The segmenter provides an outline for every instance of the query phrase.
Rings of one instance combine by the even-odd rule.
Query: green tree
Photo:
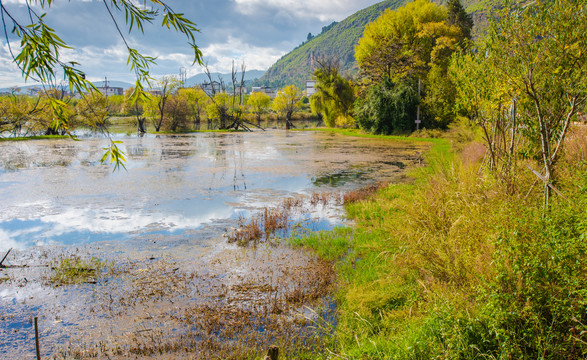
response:
[[[206,112],[210,124],[211,120],[216,120],[220,129],[226,129],[230,118],[231,97],[222,91],[222,93],[218,93],[211,98],[211,102],[206,107]]]
[[[284,116],[285,120],[285,126],[287,130],[294,127],[291,121],[294,113],[300,109],[301,103],[301,98],[302,94],[300,90],[294,85],[289,85],[280,91],[274,100],[273,105],[274,110],[280,113]]]
[[[20,41],[19,51],[12,57],[21,70],[25,79],[32,79],[53,87],[60,82],[59,69],[72,93],[87,93],[96,88],[86,78],[84,73],[79,69],[79,63],[72,61],[65,61],[61,55],[65,50],[71,48],[45,21],[45,16],[53,4],[54,0],[32,0],[26,2],[29,23],[19,22],[5,2],[0,3],[0,11],[4,29],[11,28]],[[106,0],[102,2],[129,53],[127,63],[136,76],[134,91],[131,97],[133,101],[146,95],[143,85],[151,80],[149,69],[155,62],[155,58],[141,53],[128,41],[117,21],[117,13],[123,13],[129,32],[136,30],[143,32],[145,25],[160,18],[162,27],[173,30],[185,35],[193,52],[193,63],[202,64],[202,53],[195,43],[195,36],[198,30],[193,22],[173,10],[166,2],[159,0],[149,0],[150,6],[142,6],[132,0]],[[68,131],[68,120],[65,109],[68,105],[56,97],[47,97],[49,106],[55,117],[55,127]],[[118,154],[122,154],[118,149],[115,141],[111,139],[111,143],[104,159],[110,157],[111,163],[115,163],[116,167],[121,164]],[[7,45],[12,49],[11,41],[6,34]],[[41,8],[41,12],[32,8],[33,4]]]
[[[377,134],[383,134],[402,133],[414,130],[416,115],[416,109],[418,102],[418,97],[413,85],[405,82],[394,83],[391,79],[387,78],[382,84],[373,86],[370,89],[367,97],[358,101],[355,108],[355,117],[360,127],[365,130]]]
[[[144,116],[145,111],[144,107],[145,103],[145,98],[132,99],[134,88],[130,88],[125,91],[124,95],[123,106],[123,112],[131,115],[135,117],[137,127],[137,131],[142,134],[146,133],[145,120],[146,120]]]
[[[440,56],[446,56],[445,47],[453,48],[461,34],[460,30],[457,26],[449,25],[446,21],[448,15],[446,9],[427,0],[415,0],[396,10],[386,9],[384,13],[374,21],[368,24],[355,50],[355,54],[359,67],[364,75],[371,80],[377,82],[387,77],[399,79],[415,75],[424,77],[432,64],[437,61]]]
[[[472,29],[474,24],[473,19],[471,15],[467,14],[460,0],[448,0],[446,5],[448,12],[447,23],[450,25],[455,25],[459,27],[461,31],[462,36],[459,42],[461,43],[464,41],[470,41],[471,37]]]
[[[556,180],[556,165],[562,153],[568,128],[577,115],[585,111],[587,96],[587,12],[584,1],[564,0],[539,1],[520,7],[507,8],[500,12],[497,21],[493,22],[490,34],[483,42],[477,54],[465,57],[453,72],[458,79],[459,99],[475,118],[480,118],[479,109],[490,109],[485,112],[490,136],[485,136],[489,147],[495,148],[494,163],[502,163],[504,150],[509,149],[508,153],[516,154],[519,142],[515,140],[522,134],[540,161],[540,169],[534,171],[544,184],[544,200],[547,207],[550,193]],[[496,133],[503,133],[503,123],[506,119],[508,124],[509,141],[502,144],[489,139]],[[489,69],[488,75],[479,79],[459,76],[459,71],[466,73],[480,72],[480,66]],[[494,89],[484,92],[475,88],[488,86],[481,82],[488,77],[494,80],[489,84]],[[509,98],[509,115],[502,110],[506,102],[502,98]],[[469,97],[480,100],[471,104]],[[502,116],[490,116],[501,111]]]
[[[75,110],[82,125],[94,131],[99,131],[103,129],[106,129],[109,124],[108,101],[107,97],[99,92],[92,92],[88,94],[85,94],[79,102],[77,102]]]
[[[354,91],[349,80],[343,78],[339,73],[339,65],[333,60],[317,60],[318,66],[314,72],[314,77],[317,81],[316,88],[316,92],[311,98],[311,107],[313,112],[321,114],[327,126],[332,127],[343,124],[343,119],[349,118],[354,102]],[[339,124],[336,123],[338,118]]]
[[[270,96],[264,93],[260,92],[253,92],[249,97],[246,104],[250,107],[252,112],[256,115],[257,121],[257,125],[261,126],[260,125],[261,119],[262,114],[266,113],[269,108],[270,108],[272,100]]]
[[[180,82],[178,78],[174,76],[162,76],[157,82],[158,87],[151,92],[150,99],[147,103],[147,113],[151,118],[156,132],[159,132],[163,124],[164,120],[167,101],[171,94],[179,88]]]

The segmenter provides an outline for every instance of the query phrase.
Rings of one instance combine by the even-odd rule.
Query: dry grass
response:
[[[341,195],[338,193],[322,193],[314,192],[308,197],[297,196],[297,197],[286,198],[283,202],[276,207],[266,207],[256,213],[249,219],[241,219],[239,227],[226,235],[229,243],[236,243],[241,246],[251,245],[255,245],[262,241],[266,241],[278,235],[287,236],[290,230],[298,226],[298,222],[294,221],[295,216],[310,212],[319,206],[325,208],[329,206],[338,206],[342,205]]]

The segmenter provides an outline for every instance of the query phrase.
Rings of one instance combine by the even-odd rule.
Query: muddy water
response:
[[[122,137],[127,170],[112,172],[112,168],[99,163],[106,140],[90,138],[77,142],[69,140],[47,140],[0,144],[0,254],[13,247],[0,273],[0,359],[34,358],[34,336],[31,319],[38,315],[41,326],[42,352],[46,357],[73,357],[124,358],[128,357],[185,358],[243,356],[276,341],[288,346],[303,341],[306,346],[318,346],[304,324],[312,317],[331,318],[327,289],[331,284],[331,269],[313,257],[277,244],[253,250],[227,243],[225,235],[260,208],[277,205],[287,197],[307,197],[314,192],[341,192],[379,181],[396,181],[424,148],[419,145],[348,137],[318,132],[292,132],[276,131],[226,134],[214,133],[173,136]],[[110,264],[92,283],[58,286],[49,283],[51,262],[60,257],[73,254],[84,257],[95,256]],[[340,208],[325,205],[303,214],[314,229],[328,229],[342,223]],[[324,313],[302,310],[311,302]],[[320,275],[309,281],[308,272]]]

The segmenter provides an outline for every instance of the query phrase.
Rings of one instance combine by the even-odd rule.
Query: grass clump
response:
[[[411,174],[415,179],[411,184],[395,184],[379,189],[374,195],[345,202],[347,214],[356,223],[342,251],[326,252],[338,235],[334,233],[321,234],[296,241],[316,250],[323,257],[337,260],[339,288],[337,295],[338,309],[337,348],[331,350],[341,357],[354,359],[427,359],[432,358],[457,359],[583,359],[587,354],[587,203],[587,163],[580,156],[566,156],[572,160],[559,174],[558,185],[567,197],[557,197],[545,213],[541,190],[530,191],[534,179],[529,171],[517,173],[515,191],[481,167],[479,157],[468,151],[477,147],[463,144],[452,147],[447,140],[439,140],[426,155],[427,167],[414,170]]]
[[[67,256],[62,256],[58,259],[52,262],[50,266],[51,270],[51,274],[49,278],[49,283],[57,286],[62,285],[86,283],[96,283],[99,275],[100,271],[106,268],[107,264],[96,257],[85,258],[78,255],[71,255]]]

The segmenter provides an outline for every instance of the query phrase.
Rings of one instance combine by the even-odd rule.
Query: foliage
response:
[[[108,265],[96,257],[86,258],[75,255],[71,255],[69,256],[63,256],[51,263],[52,274],[49,279],[49,282],[55,285],[60,285],[77,284],[89,282],[96,283],[99,272],[103,270]]]
[[[377,134],[381,134],[402,133],[415,129],[416,109],[418,102],[417,94],[412,85],[403,81],[395,83],[389,78],[384,80],[382,84],[371,87],[366,99],[358,99],[355,110],[355,117],[358,124],[362,129]]]
[[[98,92],[94,92],[89,94],[84,95],[80,101],[76,105],[76,111],[81,122],[84,126],[94,131],[107,128],[109,124],[108,120],[109,116],[108,111],[108,100],[105,96]]]
[[[556,207],[561,210],[549,217],[543,217],[540,197],[526,196],[527,190],[504,196],[500,182],[480,169],[480,163],[463,164],[462,157],[453,155],[446,141],[436,141],[434,147],[424,155],[428,167],[413,171],[414,184],[397,184],[382,188],[373,198],[346,204],[347,213],[354,223],[353,229],[322,234],[294,241],[316,249],[326,259],[336,259],[340,285],[338,299],[337,347],[329,350],[342,358],[382,358],[405,359],[425,358],[464,359],[494,358],[545,359],[581,359],[587,352],[586,312],[587,308],[587,246],[585,240],[587,233],[587,170],[585,162],[573,164],[577,167],[561,185],[571,192],[572,204],[559,197]]]
[[[395,8],[404,4],[406,0],[386,0],[359,11],[338,23],[333,23],[329,27],[325,27],[323,32],[287,54],[270,67],[260,80],[261,83],[275,87],[291,84],[301,87],[305,86],[305,81],[311,78],[314,68],[314,59],[321,58],[337,59],[342,65],[340,70],[341,76],[351,76],[356,73],[357,66],[354,54],[354,47],[363,32],[365,24],[375,19],[386,8]]]
[[[193,89],[179,89],[176,93],[171,95],[169,98],[164,111],[164,121],[162,125],[163,129],[168,131],[187,130],[191,124],[190,118],[194,117],[193,113],[193,109],[190,105],[190,95],[192,95]]]
[[[447,9],[448,13],[447,22],[450,25],[455,25],[459,27],[461,31],[462,36],[459,42],[468,41],[472,40],[472,31],[474,23],[471,15],[467,14],[460,0],[448,0],[446,4]]]
[[[339,73],[339,64],[332,60],[324,59],[326,60],[317,60],[318,66],[314,72],[314,77],[317,81],[316,86],[316,92],[311,99],[311,107],[313,112],[321,115],[327,126],[332,127],[336,126],[336,120],[350,117],[350,112],[354,102],[354,91],[349,80],[343,78]]]
[[[427,126],[446,127],[453,119],[453,108],[455,100],[455,90],[447,70],[452,53],[456,50],[459,43],[464,43],[459,23],[451,25],[447,10],[427,0],[417,0],[393,11],[388,9],[378,18],[366,26],[363,36],[356,47],[356,57],[363,77],[361,85],[368,87],[381,84],[385,79],[391,79],[396,82],[417,83],[413,79],[420,79],[423,112],[427,114]]]
[[[159,132],[164,122],[167,102],[172,93],[178,89],[181,84],[179,80],[176,76],[162,76],[157,82],[157,88],[153,91],[149,97],[149,101],[146,102],[146,108],[147,116],[151,118],[154,127],[156,132]]]
[[[223,92],[215,94],[212,98],[212,102],[206,106],[206,110],[207,116],[209,120],[216,120],[219,124],[220,129],[226,129],[229,120],[231,103],[231,99],[229,95]]]
[[[257,119],[257,123],[260,124],[261,119],[261,115],[265,113],[270,108],[272,100],[270,96],[264,93],[260,92],[253,92],[249,97],[247,101],[247,105],[251,108],[251,112],[255,114]]]
[[[10,133],[10,135],[16,137],[29,135],[32,123],[36,122],[38,114],[42,112],[43,108],[40,102],[40,98],[35,99],[27,96],[17,95],[12,95],[10,96],[4,96],[0,97],[0,134],[6,133]]]
[[[13,17],[13,11],[4,3],[0,3],[0,11],[4,29],[12,27],[12,33],[20,39],[19,53],[13,54],[11,42],[5,30],[5,37],[10,53],[26,80],[30,79],[56,89],[61,73],[71,92],[86,93],[97,90],[80,69],[77,61],[65,62],[60,55],[65,49],[71,49],[52,28],[45,23],[46,13],[50,10],[53,0],[34,0],[25,2],[29,21],[27,25]],[[193,22],[176,12],[165,2],[158,0],[150,0],[151,7],[143,6],[129,0],[103,1],[106,11],[112,19],[115,27],[118,31],[128,52],[127,63],[136,76],[136,82],[131,99],[135,101],[140,98],[145,98],[144,84],[150,82],[149,68],[155,63],[155,58],[142,54],[127,41],[116,19],[116,12],[124,13],[127,27],[130,33],[134,28],[142,33],[145,25],[161,18],[161,26],[185,35],[192,50],[194,63],[202,64],[202,53],[195,43],[195,35],[198,31]],[[67,111],[67,104],[54,96],[48,96],[46,99],[54,117],[54,129],[60,128],[69,133]],[[118,152],[117,143],[111,140],[110,149],[114,152]],[[41,13],[35,7],[40,9]]]
[[[204,112],[207,105],[210,101],[207,95],[202,89],[198,87],[199,88],[184,88],[180,89],[180,93],[186,96],[187,106],[190,107],[190,113],[193,118],[194,127],[200,124],[202,113]]]
[[[134,116],[138,133],[146,133],[146,129],[145,122],[146,120],[144,116],[145,112],[145,103],[146,99],[144,98],[133,99],[134,88],[130,88],[125,91],[122,106],[122,111],[127,114]]]
[[[445,48],[453,48],[460,34],[459,28],[446,23],[447,14],[446,9],[426,0],[415,0],[393,11],[388,9],[374,21],[368,24],[355,50],[355,54],[359,67],[367,78],[376,81],[389,77],[399,79],[412,75],[423,76],[432,64],[447,56]],[[393,51],[382,56],[380,52],[382,47],[391,47]]]
[[[556,170],[564,145],[567,131],[574,118],[586,108],[587,96],[587,41],[584,35],[587,30],[587,11],[584,2],[559,0],[550,2],[536,2],[523,7],[507,8],[499,14],[499,22],[493,22],[491,34],[481,43],[478,53],[456,58],[453,73],[458,80],[459,103],[484,128],[486,141],[491,155],[491,165],[494,169],[505,168],[506,175],[512,173],[516,164],[516,156],[524,150],[529,157],[540,161],[540,169],[537,173],[544,184],[545,204],[548,204],[551,187],[556,181]],[[520,143],[520,138],[526,141]]]
[[[301,91],[294,85],[290,85],[281,90],[278,94],[274,100],[273,105],[273,109],[278,112],[282,114],[285,119],[286,123],[286,130],[293,126],[291,122],[293,113],[297,111],[301,106]]]

